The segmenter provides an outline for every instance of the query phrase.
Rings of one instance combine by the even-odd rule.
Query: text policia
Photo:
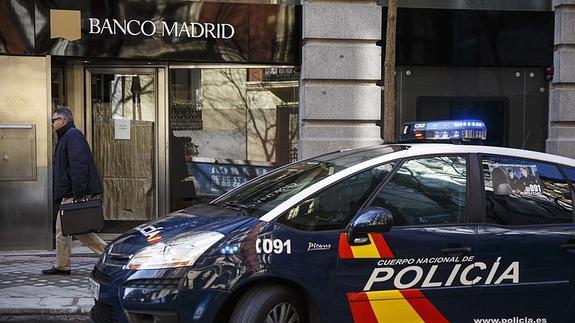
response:
[[[392,282],[396,289],[406,289],[415,287],[428,288],[457,285],[473,285],[477,284],[492,285],[497,285],[503,283],[519,283],[519,262],[515,261],[506,266],[501,264],[501,256],[492,264],[473,261],[474,256],[467,256],[463,257],[448,257],[409,259],[386,259],[378,261],[378,266],[386,266],[374,268],[363,289],[365,291],[370,291],[377,283]],[[450,266],[449,275],[439,279],[438,270],[440,266]],[[399,270],[390,266],[401,266],[404,265],[409,265]],[[421,265],[431,265],[425,268]],[[441,270],[446,269],[442,267]]]

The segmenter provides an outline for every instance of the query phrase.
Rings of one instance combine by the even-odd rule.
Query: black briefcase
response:
[[[62,233],[67,236],[101,231],[104,227],[104,220],[102,208],[102,204],[100,199],[96,199],[94,200],[82,201],[73,203],[63,204],[60,207],[61,214],[60,215]]]

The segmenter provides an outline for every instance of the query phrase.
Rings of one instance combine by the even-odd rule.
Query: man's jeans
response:
[[[56,268],[63,270],[71,270],[70,258],[72,237],[62,235],[61,222],[60,216],[61,212],[60,210],[57,215],[56,226]],[[96,233],[88,233],[74,236],[99,256],[103,253],[106,245],[105,241],[100,238]],[[73,198],[64,198],[61,204],[73,203]]]

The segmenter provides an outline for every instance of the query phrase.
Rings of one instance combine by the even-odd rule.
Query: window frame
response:
[[[404,164],[412,160],[440,157],[461,157],[466,159],[466,177],[465,214],[462,222],[453,223],[437,224],[413,225],[392,226],[391,230],[399,228],[414,228],[437,227],[460,225],[464,225],[469,224],[470,213],[474,211],[470,211],[469,202],[472,197],[478,194],[474,191],[472,196],[471,188],[475,185],[471,185],[470,176],[472,170],[477,171],[471,167],[471,160],[470,153],[448,153],[444,154],[438,153],[428,154],[415,156],[404,158],[395,166],[393,170],[386,178],[376,189],[363,205],[360,209],[370,205],[376,197],[381,191],[396,174]],[[346,231],[349,227],[349,226],[357,216],[357,213],[352,219],[346,228]]]
[[[572,201],[572,208],[573,224],[575,224],[575,187],[573,183],[570,179],[565,172],[565,169],[569,169],[574,171],[575,173],[575,167],[567,166],[568,165],[555,164],[559,170],[559,171],[563,177],[567,180],[569,188],[570,188]]]
[[[479,153],[477,154],[479,165],[479,176],[481,187],[481,199],[482,207],[481,211],[483,214],[479,223],[483,225],[508,228],[537,227],[543,227],[563,225],[575,225],[575,188],[563,170],[563,168],[570,168],[575,170],[575,167],[543,160],[531,158],[526,158],[518,156],[487,153]],[[488,157],[505,158],[527,161],[531,161],[535,163],[541,163],[554,166],[566,182],[570,190],[572,201],[572,223],[559,223],[537,224],[531,224],[511,225],[491,223],[487,223],[486,201],[485,180],[483,170],[483,162],[484,158],[490,158]]]

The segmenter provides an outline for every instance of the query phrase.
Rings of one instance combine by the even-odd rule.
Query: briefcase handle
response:
[[[89,195],[85,195],[80,198],[76,199],[77,198],[73,198],[73,203],[81,202],[85,202],[94,199],[96,199],[97,195],[91,194],[87,194]]]

